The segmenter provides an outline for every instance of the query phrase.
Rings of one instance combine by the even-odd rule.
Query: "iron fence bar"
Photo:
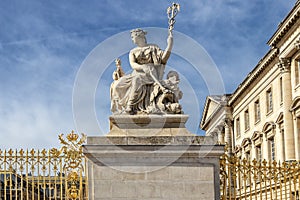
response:
[[[37,154],[37,189],[38,197],[37,195],[38,200],[40,200],[40,195],[41,197],[40,190],[40,175],[41,177],[40,173],[41,175],[40,170],[40,152],[38,149]]]
[[[9,186],[10,196],[10,200],[12,200],[12,171],[11,160],[12,160],[10,152],[11,152],[11,150],[10,148],[9,155]]]
[[[269,187],[270,199],[274,199],[271,197],[273,197],[272,190],[273,189],[272,186],[272,174],[273,176],[272,171],[272,167],[271,160],[268,164],[268,171],[269,175],[268,178],[269,182],[268,187]]]
[[[249,190],[250,194],[249,192],[250,200],[252,200],[252,180],[251,182],[252,178],[252,172],[251,174],[252,170],[252,167],[250,161],[247,161],[247,165],[248,169],[249,179],[248,177],[250,187],[249,188],[250,192]]]
[[[48,175],[47,179],[51,181],[49,182],[48,183],[48,190],[45,192],[47,192],[47,196],[48,198],[46,199],[51,199],[52,197],[52,187],[51,172],[51,163],[50,150],[47,151],[46,159],[47,157],[46,161],[47,160],[46,164],[48,167]],[[47,189],[47,185],[46,180],[45,178],[44,181],[46,189]]]
[[[26,161],[24,162],[26,162],[25,166],[26,170],[25,168],[25,173],[26,187],[26,200],[29,200],[29,188],[28,173],[29,173],[28,168],[28,150],[26,150]]]
[[[62,167],[62,163],[60,158],[60,198],[63,199],[63,189],[62,184],[63,180],[62,176],[63,174]]]
[[[236,169],[238,173],[238,182],[239,188],[238,186],[239,195],[237,196],[241,196],[242,193],[241,192],[242,187],[241,183],[242,183],[241,177],[241,173],[239,169],[240,164],[240,160],[238,160],[237,166],[235,166]]]
[[[237,193],[236,189],[237,187],[237,177],[236,168],[234,167],[236,163],[236,159],[234,158],[231,163],[231,168],[233,175],[233,187],[234,185],[233,190],[234,193],[233,194],[234,199],[236,199]]]
[[[230,175],[231,166],[229,162],[231,161],[227,161],[225,159],[225,162],[227,162],[228,166],[227,164],[228,167],[224,169],[226,170],[227,168],[227,172],[224,175],[225,180],[224,181],[225,190],[224,193],[224,200],[226,197],[228,192],[229,199],[231,199],[231,193],[232,187],[230,179],[231,181],[231,173]],[[226,180],[226,179],[226,174],[228,178],[228,180]],[[227,186],[228,184],[228,191],[227,189],[226,185]],[[224,156],[227,157],[227,155]]]
[[[288,183],[289,189],[289,196],[288,196],[291,200],[292,195],[292,191],[291,180],[291,175],[289,171],[288,173],[288,177],[289,185]]]
[[[24,171],[22,170],[24,170],[23,166],[24,168],[23,164],[24,166],[23,159],[24,159],[23,154],[23,150],[22,150],[18,153],[20,153],[20,157],[21,163],[19,167],[20,171],[21,179],[21,185],[20,183],[21,192],[20,190],[21,195],[21,199],[24,199],[23,188],[23,183],[24,179],[23,175]]]
[[[17,200],[17,193],[18,195],[17,187],[16,187],[18,183],[18,178],[17,173],[16,162],[17,158],[16,160],[16,155],[17,151],[15,151],[14,153],[13,151],[12,162],[12,171],[13,169],[12,174],[13,176],[11,177],[15,177],[14,184],[12,185],[14,193],[14,199]]]

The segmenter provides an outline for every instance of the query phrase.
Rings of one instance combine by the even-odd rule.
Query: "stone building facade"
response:
[[[200,125],[201,129],[205,130],[207,135],[213,135],[217,137],[219,142],[228,144],[228,154],[234,153],[241,158],[263,160],[261,159],[283,161],[300,160],[300,3],[298,0],[294,7],[286,17],[280,24],[278,28],[268,42],[270,49],[232,94],[207,96]]]

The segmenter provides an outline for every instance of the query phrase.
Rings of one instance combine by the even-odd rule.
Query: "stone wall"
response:
[[[110,200],[125,199],[136,200],[140,199],[147,200],[167,200],[185,199],[183,200],[219,199],[219,156],[224,153],[224,146],[220,145],[213,145],[215,138],[198,136],[168,136],[160,137],[156,136],[154,137],[92,137],[88,138],[88,145],[84,145],[84,152],[89,160],[89,199],[94,200]]]

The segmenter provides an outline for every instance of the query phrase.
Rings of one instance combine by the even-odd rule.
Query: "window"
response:
[[[238,117],[236,120],[236,136],[239,137],[240,135],[240,120]]]
[[[275,159],[275,144],[274,137],[268,139],[269,143],[269,155],[271,160],[274,161]]]
[[[282,77],[280,77],[280,101],[282,104],[283,100],[283,86]]]
[[[259,146],[256,146],[256,158],[259,163],[262,159],[261,145],[257,145]]]
[[[298,85],[299,83],[299,73],[300,69],[299,71],[300,67],[300,59],[296,59],[298,60],[295,60],[295,85]]]
[[[255,107],[255,122],[257,122],[261,120],[260,105],[260,103],[258,99],[257,102],[256,100],[254,105]]]
[[[245,110],[244,116],[245,124],[245,130],[248,130],[250,128],[249,119],[249,110],[247,110],[249,109]]]
[[[273,104],[272,91],[270,87],[269,91],[268,89],[266,93],[267,105],[267,113],[274,111],[273,110]]]

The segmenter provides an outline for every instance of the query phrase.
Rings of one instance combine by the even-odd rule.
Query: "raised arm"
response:
[[[162,63],[165,64],[166,64],[171,54],[171,52],[173,45],[173,36],[171,31],[170,30],[169,35],[167,41],[167,46],[162,56]]]

